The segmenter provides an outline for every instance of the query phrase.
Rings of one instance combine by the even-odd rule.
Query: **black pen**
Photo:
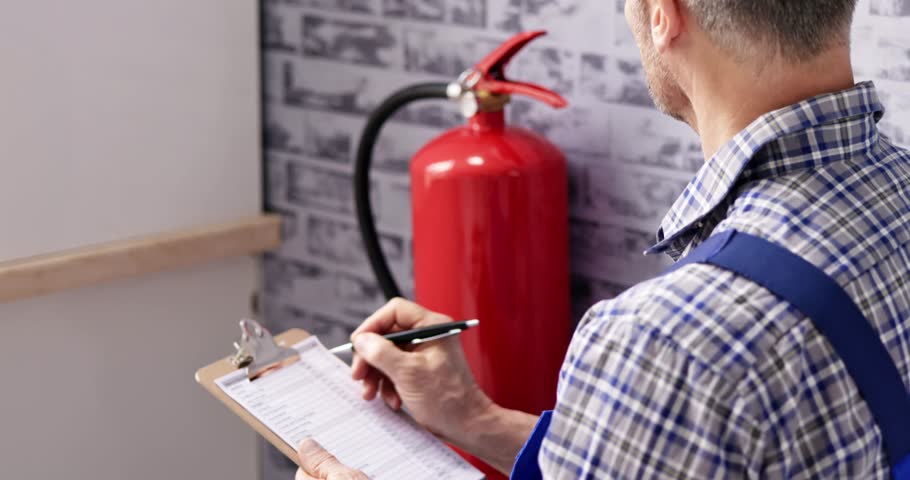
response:
[[[414,345],[437,340],[458,334],[468,329],[479,325],[479,320],[471,320],[435,325],[416,329],[397,332],[382,336],[397,345]],[[336,354],[349,351],[353,351],[353,343],[348,343],[329,349],[330,352]]]

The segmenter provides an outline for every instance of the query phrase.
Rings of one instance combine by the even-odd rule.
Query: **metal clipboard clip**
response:
[[[299,359],[299,353],[294,349],[278,345],[274,340],[270,332],[257,321],[249,319],[244,319],[239,322],[242,334],[239,342],[233,343],[236,351],[231,357],[231,363],[238,369],[245,368],[248,379],[252,381],[270,371],[294,362]]]

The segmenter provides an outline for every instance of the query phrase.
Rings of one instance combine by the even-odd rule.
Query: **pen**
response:
[[[463,331],[479,325],[479,320],[471,320],[437,325],[383,335],[383,337],[397,345],[415,345],[444,338],[461,333]],[[332,353],[336,354],[349,351],[353,351],[353,343],[347,343],[328,350]]]

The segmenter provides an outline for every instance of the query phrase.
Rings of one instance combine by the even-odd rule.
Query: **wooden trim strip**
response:
[[[152,235],[10,261],[0,262],[0,303],[149,273],[188,267],[223,258],[254,254],[278,248],[281,240],[281,220],[279,215],[267,214],[231,222]]]

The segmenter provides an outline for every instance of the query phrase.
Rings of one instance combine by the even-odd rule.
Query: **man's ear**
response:
[[[652,0],[652,8],[650,13],[649,24],[653,43],[658,52],[662,53],[669,49],[673,42],[683,32],[683,17],[680,2],[680,0]]]

